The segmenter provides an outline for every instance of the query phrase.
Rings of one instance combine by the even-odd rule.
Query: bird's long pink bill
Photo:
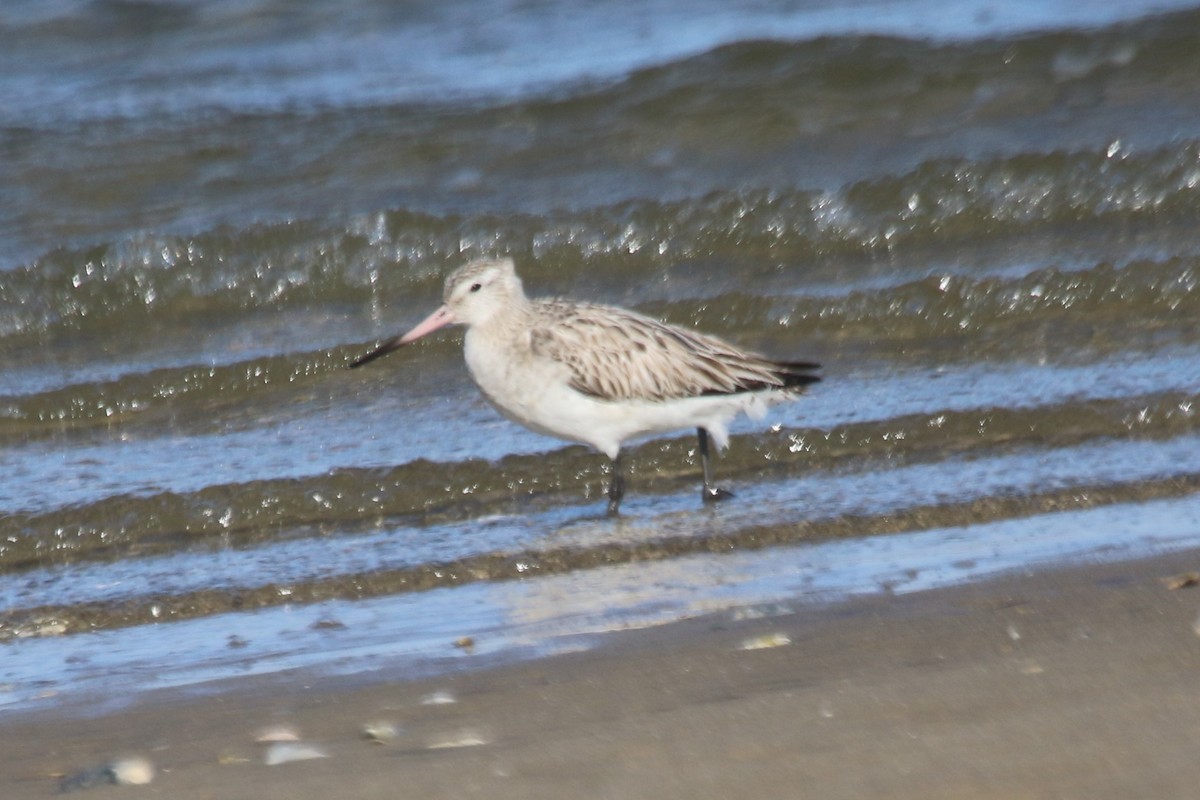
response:
[[[456,322],[452,313],[446,306],[442,306],[408,332],[402,335],[389,339],[370,352],[350,363],[349,368],[356,368],[375,360],[416,340],[444,326]]]

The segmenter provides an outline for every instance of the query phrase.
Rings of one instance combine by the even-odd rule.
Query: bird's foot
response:
[[[716,487],[705,486],[702,491],[702,498],[705,503],[714,503],[735,497],[734,493],[727,490]]]

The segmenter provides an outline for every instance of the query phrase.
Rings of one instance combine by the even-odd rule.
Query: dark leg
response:
[[[731,492],[718,488],[713,485],[711,466],[710,462],[707,430],[701,427],[697,429],[699,448],[702,463],[704,484],[702,496],[705,502],[714,502],[734,496]]]
[[[613,459],[611,465],[612,473],[609,487],[607,492],[608,496],[608,514],[613,515],[619,513],[619,507],[625,491],[625,482],[621,464],[621,455],[619,452],[617,457]]]

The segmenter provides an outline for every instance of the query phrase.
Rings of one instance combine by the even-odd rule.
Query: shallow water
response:
[[[1069,560],[1100,561],[1157,554],[1200,545],[1200,501],[1195,495],[1178,500],[1131,504],[890,536],[712,556],[691,556],[594,568],[584,573],[391,595],[362,601],[330,600],[231,614],[212,615],[174,624],[176,629],[166,634],[157,626],[25,640],[0,667],[0,704],[17,711],[71,698],[77,713],[101,713],[135,701],[138,693],[171,687],[203,692],[220,691],[222,682],[288,670],[350,675],[377,670],[411,679],[503,660],[590,649],[607,632],[652,626],[705,614],[726,613],[738,618],[767,617],[865,594],[923,591]],[[62,669],[47,675],[46,664],[62,664]],[[469,648],[455,645],[466,637],[472,641]]]
[[[8,3],[0,16],[0,376],[0,640],[4,705],[27,708],[78,692],[128,692],[124,676],[154,674],[167,686],[298,666],[354,670],[399,663],[432,670],[472,660],[448,643],[470,634],[478,655],[552,648],[557,638],[759,603],[804,602],[898,585],[879,555],[933,580],[965,580],[1044,560],[1195,545],[1200,307],[1195,219],[1200,212],[1200,11],[1185,3],[1095,4],[937,2],[704,4],[446,4],[221,2],[217,3]],[[683,434],[630,449],[630,491],[620,520],[603,519],[604,458],[507,424],[479,398],[462,368],[458,335],[448,334],[351,373],[347,362],[435,307],[444,273],[474,254],[512,254],[530,291],[619,303],[774,354],[823,362],[826,381],[761,425],[740,422],[717,473],[738,497],[713,509],[700,504],[694,439]],[[1159,538],[1128,522],[1140,513],[1162,525]],[[305,627],[329,615],[345,627]]]

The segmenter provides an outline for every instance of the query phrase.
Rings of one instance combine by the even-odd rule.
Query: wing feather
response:
[[[714,337],[677,327],[616,307],[552,300],[539,301],[529,342],[534,355],[551,359],[568,367],[571,386],[582,393],[609,400],[659,400],[770,389],[799,389],[820,379],[812,373],[818,366],[805,362],[774,362],[762,356],[736,348]]]

